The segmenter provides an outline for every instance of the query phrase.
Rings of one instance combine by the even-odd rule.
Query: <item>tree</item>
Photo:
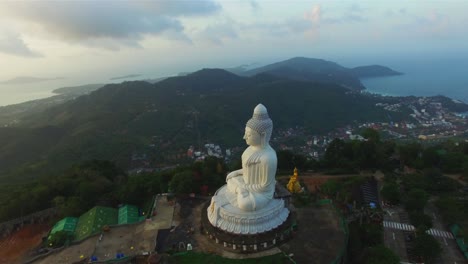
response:
[[[377,168],[378,162],[378,157],[380,156],[378,153],[377,142],[371,140],[364,142],[356,142],[353,145],[354,159],[353,157],[355,167],[362,169],[373,169]]]
[[[413,250],[414,254],[422,258],[422,260],[426,263],[430,263],[436,259],[440,254],[442,250],[437,240],[432,236],[424,232],[418,232],[418,233],[414,241],[413,248]]]
[[[374,129],[370,128],[365,128],[361,134],[364,138],[368,139],[369,141],[380,142],[380,135],[378,131]]]
[[[328,167],[332,167],[341,166],[340,161],[344,160],[344,155],[343,155],[345,148],[346,144],[343,140],[339,139],[334,139],[328,146],[325,153],[324,158],[324,160]]]
[[[394,183],[387,183],[382,187],[381,194],[382,196],[385,200],[394,205],[398,204],[400,201],[400,193],[398,184]]]
[[[417,168],[421,167],[422,163],[421,158],[423,149],[420,143],[409,143],[411,144],[401,145],[398,147],[398,151],[400,156],[400,160],[402,161],[404,165]]]
[[[146,199],[147,199],[152,195],[160,192],[158,181],[159,177],[149,174],[139,174],[131,177],[127,180],[126,184],[119,186],[118,195],[119,200],[123,203],[127,203],[135,205],[142,205]]]
[[[383,141],[385,142],[380,142],[378,145],[379,150],[378,152],[379,156],[378,160],[379,164],[379,168],[384,171],[393,171],[399,168],[400,168],[400,163],[396,158],[395,151],[396,153],[396,143],[392,141]]]
[[[362,226],[361,232],[363,239],[364,243],[368,246],[375,246],[383,243],[383,229],[382,225],[372,224],[367,224]]]
[[[193,177],[191,171],[184,171],[175,174],[169,184],[169,189],[173,192],[179,194],[187,194],[192,192],[193,190]]]
[[[450,196],[446,196],[439,198],[435,203],[439,211],[442,215],[445,221],[450,224],[456,223],[456,222],[464,220],[465,205],[459,200],[454,197]]]
[[[406,208],[410,211],[418,210],[421,211],[423,210],[427,202],[429,197],[427,193],[423,190],[419,189],[413,189],[409,191],[405,204]]]
[[[427,187],[426,190],[434,194],[439,194],[443,192],[450,193],[457,190],[458,189],[460,184],[456,181],[447,177],[444,177],[440,170],[438,169],[432,168],[428,168],[430,169],[425,169],[423,173],[424,179],[426,182]]]
[[[457,173],[462,171],[462,167],[465,160],[465,156],[463,153],[455,152],[450,152],[443,156],[442,157],[442,162],[441,160],[442,166],[442,170],[447,173]]]
[[[320,186],[321,191],[329,196],[333,196],[341,189],[342,185],[335,180],[328,180]]]
[[[340,139],[335,139],[328,145],[323,159],[323,163],[325,167],[329,169],[333,169],[340,172],[340,173],[344,172],[348,172],[353,169],[353,165],[355,152],[353,143],[347,143]]]
[[[426,190],[427,188],[428,182],[421,173],[416,173],[412,174],[407,174],[402,177],[402,184],[404,188],[404,192],[409,192],[410,190],[417,189],[421,189]]]
[[[436,147],[428,147],[430,148],[426,148],[422,153],[422,157],[423,163],[425,168],[438,167],[439,167],[441,160],[440,156]]]
[[[412,211],[414,212],[410,212],[409,216],[411,224],[418,228],[425,230],[426,230],[430,229],[433,225],[432,222],[432,218],[429,216],[420,211]]]
[[[298,154],[293,153],[292,151],[286,150],[279,150],[277,153],[278,165],[278,169],[284,171],[286,170],[289,171],[293,170],[296,167],[300,168],[305,169],[305,168],[307,164],[307,159],[305,156]]]
[[[368,250],[365,264],[396,264],[400,263],[400,260],[398,256],[391,250],[383,245],[379,245],[372,247]]]
[[[462,171],[464,179],[468,179],[468,158],[466,159],[465,160],[462,166]]]

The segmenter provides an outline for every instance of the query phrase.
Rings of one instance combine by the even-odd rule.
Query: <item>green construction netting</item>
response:
[[[468,250],[468,245],[466,244],[465,243],[465,242],[463,238],[460,238],[456,239],[456,242],[461,250],[464,252],[467,252]]]
[[[130,205],[126,205],[121,207],[120,207],[118,211],[118,224],[126,224],[135,223],[140,221],[139,212],[138,208],[136,206]]]
[[[72,233],[74,232],[77,225],[78,219],[79,218],[71,217],[66,217],[57,222],[53,227],[50,232],[50,234],[53,234],[60,231],[66,231]]]
[[[460,231],[460,226],[456,224],[453,224],[450,228],[453,235],[456,236],[457,236]]]
[[[94,234],[101,232],[104,226],[115,225],[118,223],[118,210],[113,208],[97,206],[80,216],[77,226],[75,230],[75,239],[80,240]]]

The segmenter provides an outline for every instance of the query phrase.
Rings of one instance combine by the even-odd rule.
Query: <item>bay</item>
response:
[[[404,75],[362,79],[361,81],[368,92],[392,96],[429,96],[442,95],[468,103],[468,60],[459,59],[447,60],[442,59],[434,60],[425,59],[427,60],[421,60],[401,62],[395,62],[383,65],[389,66],[393,69],[404,73]]]

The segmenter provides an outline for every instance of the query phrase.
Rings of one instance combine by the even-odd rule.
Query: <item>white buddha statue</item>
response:
[[[207,213],[208,219],[212,225],[225,231],[237,234],[253,234],[262,233],[275,228],[280,225],[287,219],[289,212],[282,199],[274,199],[274,195],[276,182],[275,177],[277,166],[277,157],[275,152],[269,144],[273,126],[272,120],[269,118],[267,110],[261,103],[254,108],[253,117],[247,122],[245,130],[244,138],[249,146],[242,154],[242,169],[234,171],[228,174],[226,178],[227,184],[220,188],[211,199],[211,203],[207,209]]]
[[[254,211],[264,207],[269,200],[273,199],[276,181],[275,176],[277,165],[277,157],[275,152],[269,144],[273,126],[272,120],[268,117],[267,109],[262,104],[258,104],[254,110],[253,117],[248,121],[246,125],[244,138],[249,146],[242,154],[242,169],[229,173],[226,179],[228,192],[227,195],[232,205],[246,211]]]

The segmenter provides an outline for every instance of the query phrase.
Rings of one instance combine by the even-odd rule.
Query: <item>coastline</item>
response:
[[[388,76],[373,78],[361,78],[360,80],[364,87],[366,92],[388,96],[410,96],[427,97],[440,95],[468,104],[468,78],[465,73],[464,69],[468,69],[468,63],[450,64],[450,68],[446,63],[429,63],[425,64],[421,62],[408,64],[394,65],[391,67],[403,72],[403,75]]]

